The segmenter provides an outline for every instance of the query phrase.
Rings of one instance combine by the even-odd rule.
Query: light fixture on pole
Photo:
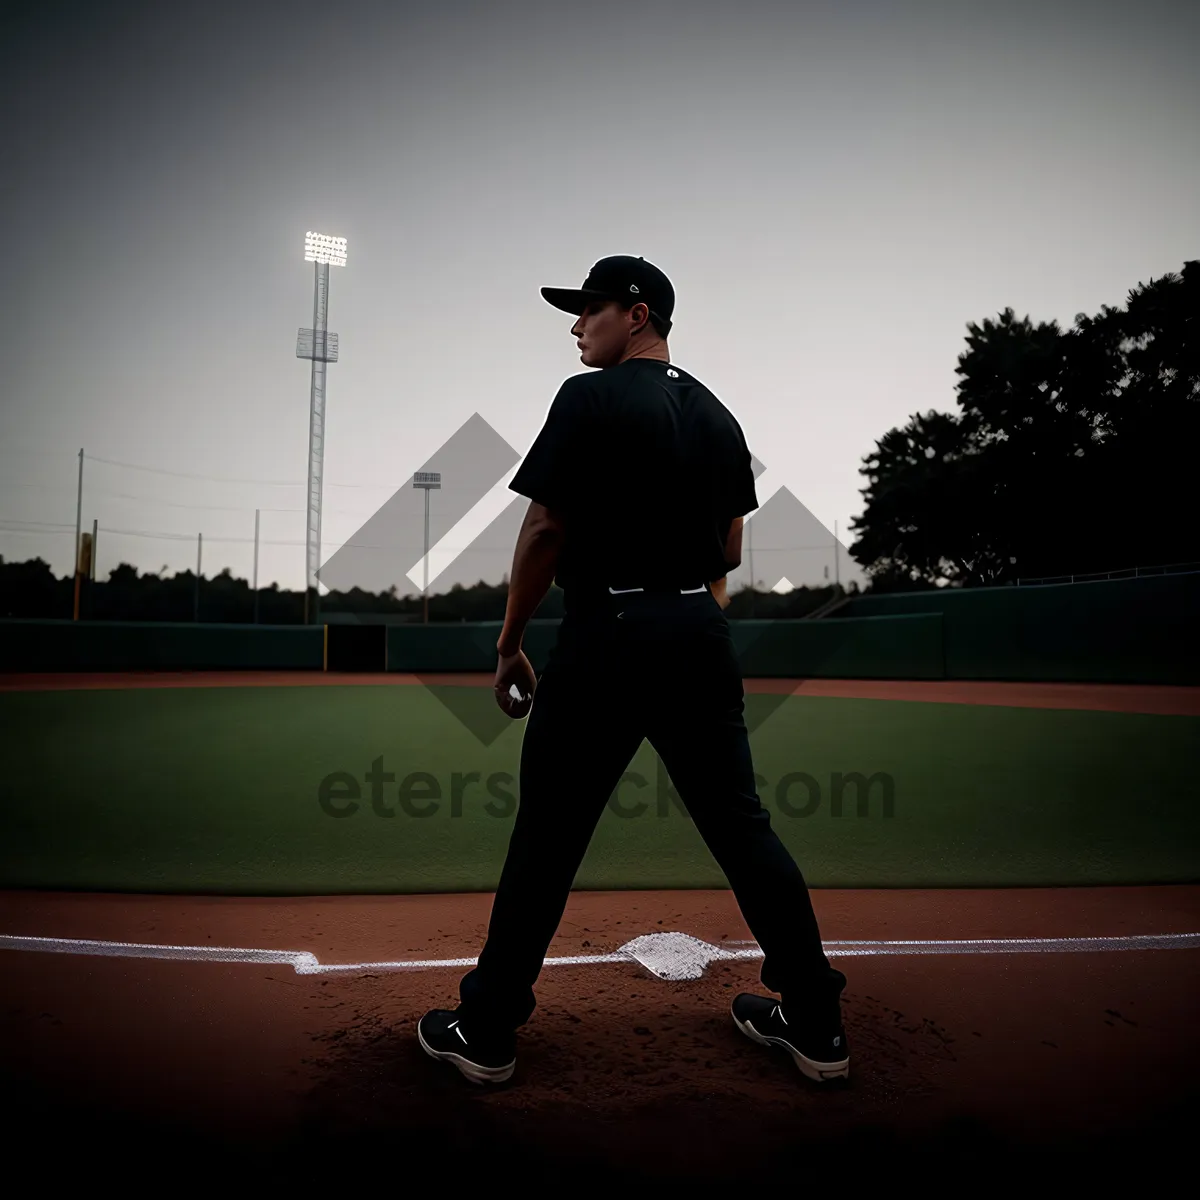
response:
[[[347,260],[346,239],[308,231],[305,238],[305,261],[314,263],[314,299],[312,328],[300,328],[297,340],[296,357],[312,360],[306,542],[305,623],[309,623],[309,594],[314,594],[313,611],[314,619],[319,612],[319,586],[317,576],[320,563],[324,441],[326,364],[338,361],[338,336],[327,330],[329,275],[329,265],[345,266]]]
[[[424,548],[423,623],[428,623],[428,584],[429,562],[429,537],[430,491],[441,489],[441,472],[415,472],[413,487],[425,491]]]

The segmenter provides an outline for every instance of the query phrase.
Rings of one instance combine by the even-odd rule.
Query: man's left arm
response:
[[[523,639],[527,626],[553,584],[565,534],[565,522],[560,514],[531,501],[518,536],[510,579],[504,626],[497,644],[497,651],[502,659],[514,656],[521,651]]]

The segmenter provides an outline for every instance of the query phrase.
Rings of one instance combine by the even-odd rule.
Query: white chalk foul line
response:
[[[828,956],[865,956],[885,954],[969,954],[1098,952],[1183,949],[1200,949],[1200,933],[1182,934],[1136,935],[1105,937],[1089,937],[1002,939],[969,939],[950,941],[851,941],[825,943]]]
[[[323,964],[310,952],[203,946],[160,945],[96,940],[0,935],[0,949],[95,956],[291,966],[297,975],[319,975],[471,968],[477,964],[477,958],[429,959]],[[824,944],[829,958],[890,955],[1107,952],[1200,949],[1200,933],[1101,937],[933,940],[833,941]],[[764,954],[754,943],[736,943],[744,948],[734,949],[717,946],[680,932],[660,932],[636,938],[610,954],[547,957],[545,966],[583,966],[637,962],[659,978],[674,980],[700,979],[711,962],[758,959]]]

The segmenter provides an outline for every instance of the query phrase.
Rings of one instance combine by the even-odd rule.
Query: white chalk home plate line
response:
[[[204,946],[159,945],[96,940],[0,935],[0,949],[112,957],[291,966],[298,975],[316,975],[468,968],[476,966],[477,958],[424,959],[324,964],[311,952]],[[939,940],[833,941],[824,944],[828,957],[858,957],[888,955],[1101,952],[1200,949],[1200,933],[1090,937]],[[681,932],[659,932],[635,938],[610,954],[547,957],[545,966],[584,966],[636,962],[659,978],[669,980],[699,979],[711,962],[758,959],[764,954],[755,943],[738,942],[739,950],[713,945]]]

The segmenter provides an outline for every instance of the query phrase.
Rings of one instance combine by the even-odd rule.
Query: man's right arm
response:
[[[740,516],[732,519],[726,539],[724,554],[727,570],[731,571],[737,569],[741,564],[741,552],[744,518]]]
[[[730,457],[730,443],[726,440],[714,472],[720,483],[721,497],[718,501],[718,512],[739,514],[730,518],[725,537],[724,556],[727,573],[740,567],[744,515],[757,509],[758,505],[751,456],[739,424],[729,414],[729,421],[734,437],[733,453]],[[712,584],[712,593],[723,609],[728,606],[727,577],[723,577]]]
[[[725,545],[724,555],[727,571],[735,570],[740,565],[743,518],[739,516],[731,521]],[[728,608],[730,601],[727,591],[727,574],[713,582],[710,590],[722,609]]]

